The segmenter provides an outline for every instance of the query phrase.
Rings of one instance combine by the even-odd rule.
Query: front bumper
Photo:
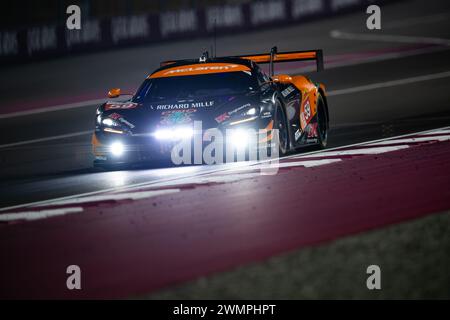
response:
[[[181,141],[161,140],[150,134],[144,135],[117,134],[102,131],[101,129],[97,129],[92,138],[93,152],[95,159],[93,164],[126,164],[148,162],[156,162],[170,160],[174,147],[180,144]],[[246,158],[250,159],[251,154],[258,151],[262,145],[266,148],[271,146],[271,132],[273,125],[273,120],[265,123],[264,129],[254,129],[255,123],[251,126],[242,127],[238,129],[242,131],[251,130],[255,131],[255,136],[252,141],[257,143],[249,144],[246,148]],[[202,130],[187,141],[183,142],[183,146],[190,145],[190,152],[192,156],[200,147],[203,156],[203,150],[207,150],[208,147],[214,139],[205,139],[207,130]],[[217,143],[217,147],[222,148],[224,156],[228,150],[227,144],[229,140],[225,137],[224,130],[220,130],[223,136]],[[119,154],[115,153],[112,145],[120,143],[124,150]],[[191,164],[197,162],[192,159]]]
[[[154,138],[149,136],[141,137],[127,136],[129,135],[110,134],[98,131],[93,134],[92,140],[93,152],[95,159],[93,164],[123,164],[130,163],[149,162],[170,159],[170,153],[172,146],[166,143],[162,143]],[[113,152],[112,145],[119,142],[123,147],[123,152],[120,154]]]

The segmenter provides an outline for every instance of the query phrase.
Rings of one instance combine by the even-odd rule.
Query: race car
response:
[[[190,140],[183,146],[205,147],[205,143],[215,140],[227,151],[229,147],[248,148],[245,155],[254,154],[250,149],[265,149],[270,154],[281,156],[305,146],[326,147],[329,127],[329,117],[325,85],[311,81],[308,77],[301,75],[274,74],[274,64],[283,62],[304,61],[314,61],[317,71],[323,70],[323,57],[322,50],[279,52],[274,46],[269,53],[251,55],[220,57],[210,57],[206,51],[200,58],[184,60],[162,62],[160,67],[148,76],[136,92],[126,101],[107,101],[96,110],[95,129],[92,139],[94,158],[94,166],[103,166],[156,161],[174,156],[174,148],[183,141]],[[215,164],[235,158],[225,158],[223,151],[213,150]],[[183,163],[197,163],[192,153],[182,149]],[[109,98],[117,98],[123,95],[118,88],[108,91]],[[225,134],[220,138],[204,138],[212,131]],[[263,71],[259,64],[269,64],[269,74]],[[255,138],[249,139],[249,133],[252,128],[256,132]],[[201,158],[201,163],[212,163]],[[195,141],[195,137],[200,137],[200,143]]]

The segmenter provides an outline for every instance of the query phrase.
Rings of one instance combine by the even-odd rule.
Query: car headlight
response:
[[[110,118],[106,118],[102,120],[102,124],[109,127],[118,126],[120,125],[117,122]]]
[[[260,107],[250,107],[238,116],[233,117],[229,124],[231,126],[248,122],[255,120],[259,117],[260,111]]]
[[[120,134],[124,134],[125,132],[122,128],[120,124],[116,121],[110,118],[102,118],[101,114],[97,116],[96,121],[98,126],[100,126],[103,131],[111,133]]]
[[[111,153],[115,156],[121,156],[124,152],[124,145],[120,142],[115,142],[110,145],[110,149]]]
[[[253,107],[249,109],[245,112],[245,115],[248,115],[252,116],[256,115],[259,110],[257,108]]]

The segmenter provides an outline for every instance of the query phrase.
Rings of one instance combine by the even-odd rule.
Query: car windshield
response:
[[[148,79],[141,86],[133,98],[133,102],[142,103],[172,99],[184,99],[208,96],[233,95],[248,93],[256,90],[257,86],[257,81],[249,71],[240,71],[238,72],[230,72],[185,76],[168,77]]]

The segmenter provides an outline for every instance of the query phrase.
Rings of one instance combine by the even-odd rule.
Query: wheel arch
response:
[[[326,111],[328,121],[328,123],[330,119],[329,114],[328,103],[326,93],[325,86],[324,88],[323,84],[320,84],[318,87],[318,91],[322,98],[324,102],[324,106]]]

